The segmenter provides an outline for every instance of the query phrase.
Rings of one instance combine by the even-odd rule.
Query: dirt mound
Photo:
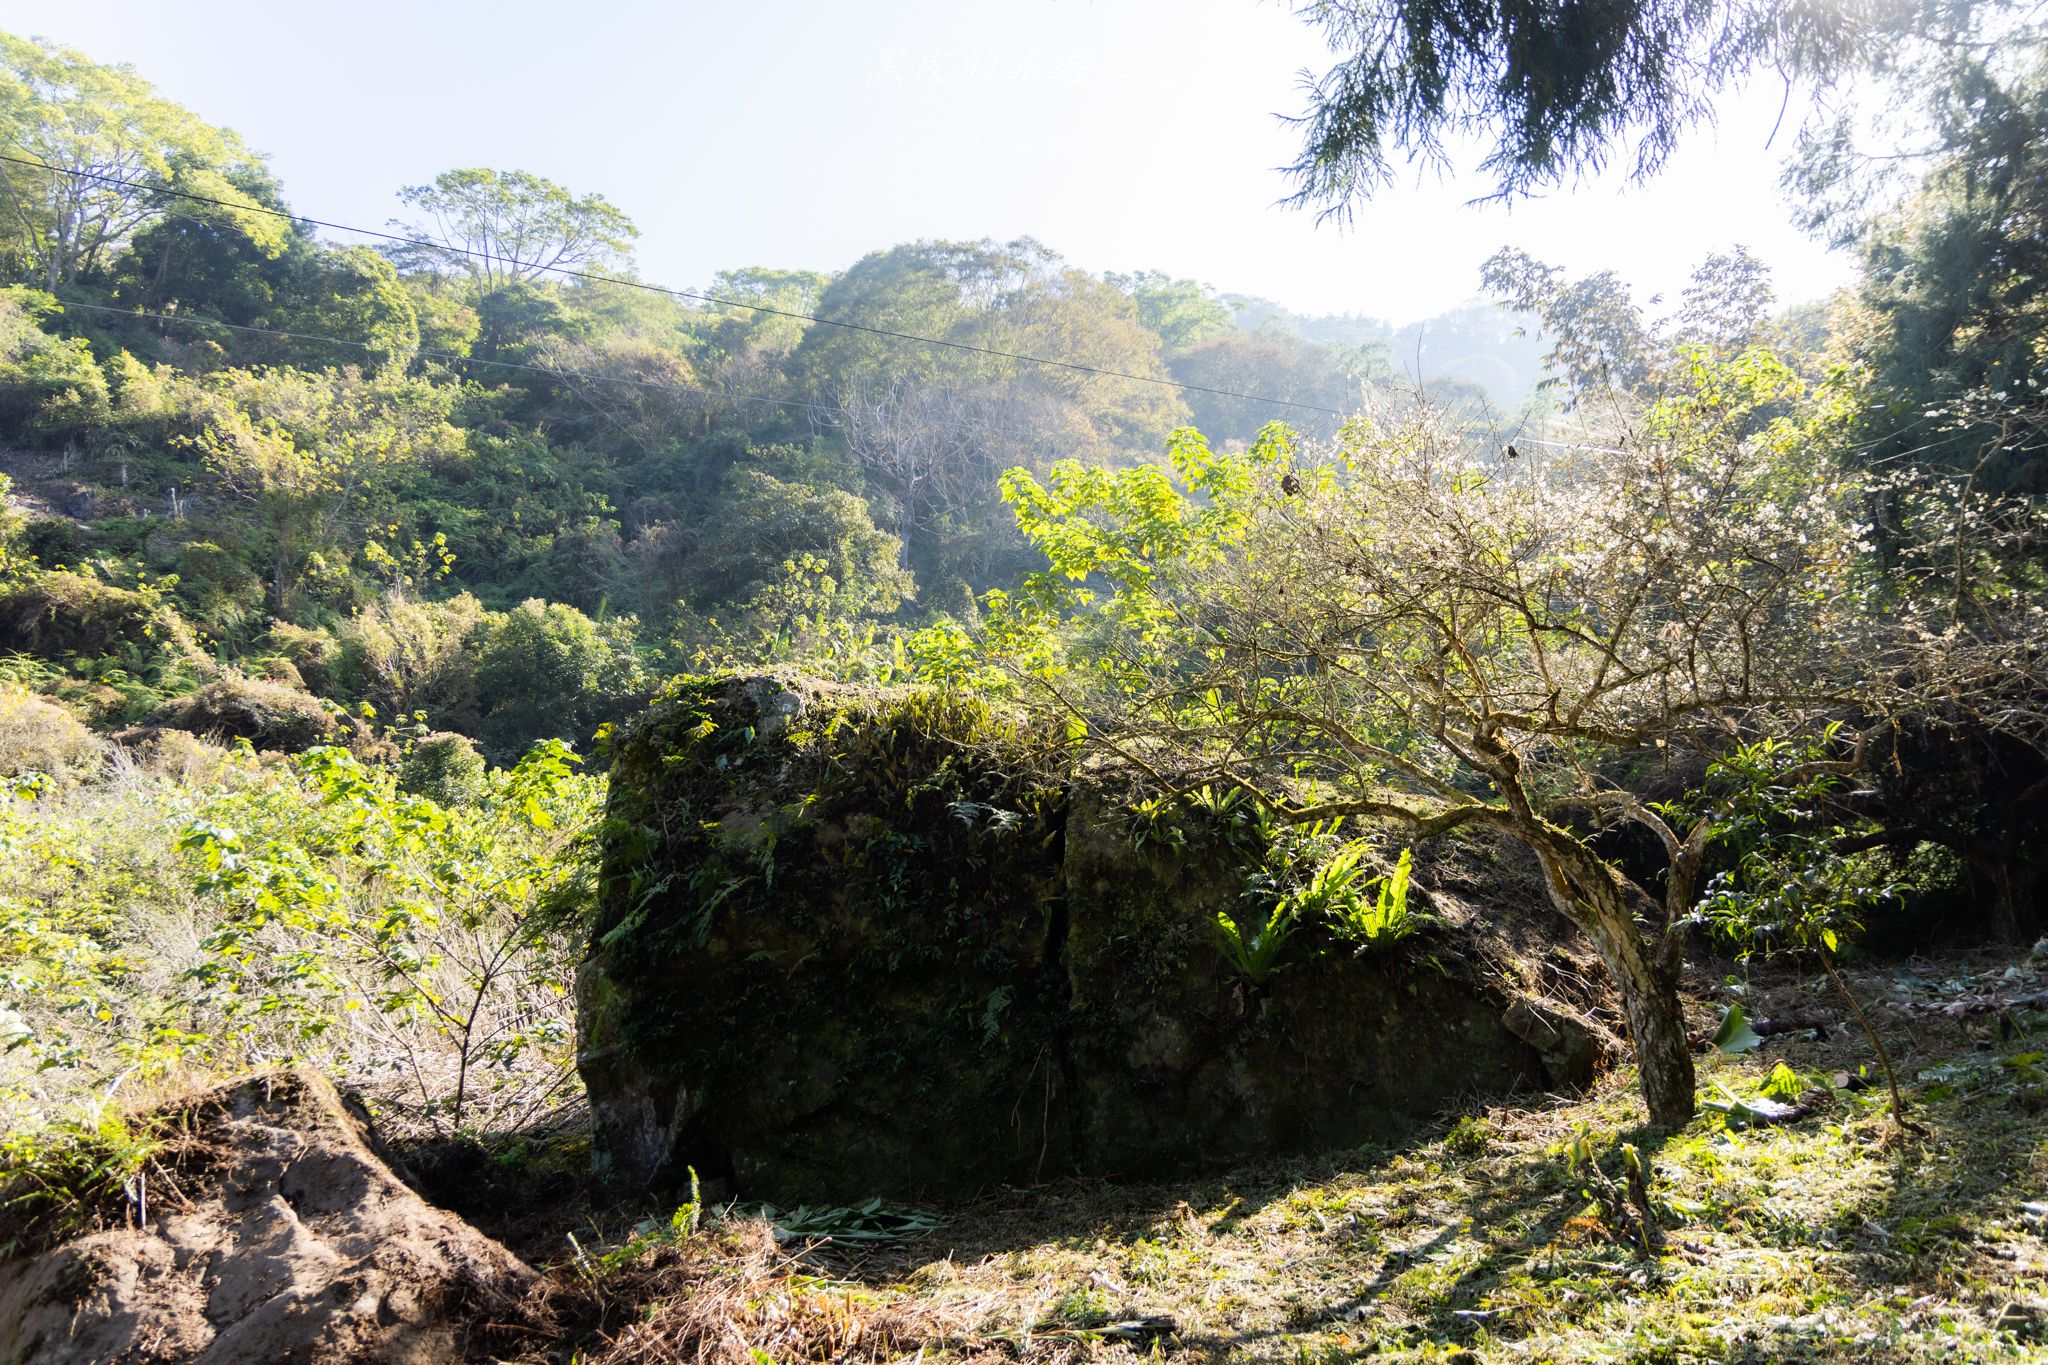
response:
[[[208,1095],[188,1111],[192,1134],[176,1161],[177,1190],[151,1194],[143,1225],[95,1232],[0,1265],[0,1364],[169,1362],[446,1362],[478,1355],[477,1326],[508,1310],[532,1284],[536,1272],[459,1218],[424,1202],[392,1173],[328,1082],[313,1073],[285,1072],[243,1081]]]

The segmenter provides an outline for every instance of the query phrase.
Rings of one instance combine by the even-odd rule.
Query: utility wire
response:
[[[794,408],[826,416],[851,417],[859,415],[842,405],[783,398],[745,392],[484,358],[428,348],[414,351],[414,355],[465,366],[485,366],[560,379],[574,379],[658,391]],[[82,302],[59,297],[58,302],[64,308],[165,323],[215,327],[256,336],[336,345],[371,353],[386,352],[388,348],[363,340],[232,323],[196,313],[171,313]],[[923,424],[949,430],[1009,437],[1030,446],[1030,433],[998,423],[943,419]]]
[[[687,300],[739,309],[902,341],[1062,369],[1098,377],[1120,379],[1178,390],[1345,417],[1340,409],[1091,366],[1084,363],[1034,355],[839,320],[625,278],[535,262],[310,217],[260,205],[236,203],[137,180],[59,166],[29,158],[0,154],[3,162],[102,183],[114,188],[182,199],[242,213],[255,213],[441,253],[495,261],[588,282],[634,288]]]
[[[665,391],[795,407],[817,412],[846,413],[845,407],[656,381],[467,356],[452,352],[422,349],[413,354],[466,365],[482,365],[560,378],[575,378]],[[371,342],[271,328],[236,324],[198,314],[154,312],[142,309],[85,303],[59,298],[60,307],[175,324],[197,324],[266,337],[333,344],[373,352],[388,350]]]

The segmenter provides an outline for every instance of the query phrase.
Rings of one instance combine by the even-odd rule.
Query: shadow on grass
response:
[[[1257,1324],[1183,1333],[1184,1346],[1220,1358],[1365,1322],[1408,1324],[1395,1332],[1412,1343],[1452,1347],[1523,1338],[1540,1329],[1532,1308],[1573,1321],[1597,1303],[1672,1295],[1669,1306],[1631,1314],[1631,1329],[1646,1336],[1693,1334],[1732,1361],[1834,1360],[1867,1347],[1893,1304],[1935,1296],[1944,1311],[1974,1286],[2000,1279],[1987,1223],[2016,1220],[2027,1171],[2048,1171],[2048,1126],[2021,1105],[1993,1058],[1978,1089],[1915,1110],[1927,1137],[1893,1136],[1885,1119],[1862,1119],[1853,1149],[1834,1130],[1849,1114],[1825,1110],[1795,1127],[1732,1132],[1735,1158],[1720,1150],[1709,1119],[1677,1135],[1641,1126],[1612,1133],[1602,1168],[1619,1178],[1618,1146],[1631,1142],[1667,1182],[1655,1195],[1666,1245],[1660,1257],[1642,1257],[1590,1210],[1584,1180],[1555,1149],[1462,1158],[1446,1150],[1442,1125],[1419,1128],[1404,1142],[1317,1159],[1272,1163],[1205,1180],[1143,1184],[1072,1181],[994,1196],[964,1210],[931,1241],[848,1262],[841,1273],[876,1284],[894,1282],[922,1263],[949,1258],[964,1265],[1037,1248],[1034,1270],[1049,1279],[1103,1284],[1115,1316],[1172,1309],[1101,1271],[1130,1261],[1193,1220],[1211,1237],[1227,1236],[1300,1191],[1340,1183],[1387,1194],[1410,1215],[1385,1225],[1366,1219],[1313,1234],[1330,1292],[1274,1299]],[[1743,1261],[1760,1249],[1813,1253],[1817,1259],[1773,1287],[1794,1309],[1762,1315],[1741,1335]],[[1788,1172],[1812,1171],[1809,1198],[1774,1201],[1770,1192]],[[1734,1297],[1724,1322],[1684,1321],[1719,1293]],[[1857,1341],[1819,1309],[1830,1302],[1862,1313]],[[1710,1171],[1730,1161],[1753,1161],[1733,1187],[1716,1187]],[[1856,1175],[1836,1200],[1825,1184],[1837,1172]],[[1726,1270],[1727,1284],[1674,1288],[1688,1277],[1713,1278]],[[1698,1197],[1707,1207],[1681,1216],[1671,1205]],[[2026,1318],[2020,1334],[2048,1330],[2048,1320]],[[1414,1170],[1388,1171],[1405,1156]],[[1717,1205],[1714,1188],[1736,1190]]]

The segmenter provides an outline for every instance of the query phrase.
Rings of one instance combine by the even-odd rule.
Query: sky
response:
[[[266,152],[297,212],[373,228],[402,213],[394,192],[457,165],[526,169],[613,200],[638,223],[641,276],[677,287],[704,286],[718,269],[758,265],[833,270],[902,240],[1036,237],[1088,271],[1158,269],[1311,313],[1363,313],[1402,324],[1475,298],[1481,262],[1509,243],[1577,273],[1614,268],[1646,297],[1673,297],[1706,254],[1742,243],[1774,267],[1781,302],[1818,298],[1852,277],[1852,261],[1795,231],[1776,181],[1784,144],[1768,146],[1783,94],[1777,87],[1732,95],[1654,182],[1632,188],[1611,175],[1517,207],[1473,204],[1488,182],[1414,172],[1361,208],[1347,231],[1281,205],[1299,138],[1280,117],[1302,111],[1301,71],[1331,64],[1319,34],[1276,0],[726,0],[587,0],[575,6],[520,0],[357,0],[345,5],[246,0],[0,0],[0,30],[55,39],[103,62],[129,62],[164,93]]]

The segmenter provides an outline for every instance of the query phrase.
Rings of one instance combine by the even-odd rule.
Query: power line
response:
[[[698,386],[477,357],[431,349],[419,349],[415,355],[466,366],[485,366],[561,379],[577,379],[658,391],[796,408],[812,413],[850,417],[857,415],[845,406]],[[172,324],[201,325],[264,337],[331,344],[372,353],[385,352],[388,348],[363,340],[232,323],[201,314],[164,312],[89,303],[61,298],[57,302],[65,308]],[[1029,434],[1003,424],[952,419],[923,422],[928,426],[1015,438],[1029,445]]]
[[[256,204],[241,204],[145,182],[49,164],[38,160],[0,153],[0,161],[102,183],[114,188],[182,199],[243,213],[255,213],[437,252],[500,262],[588,282],[634,288],[697,302],[729,307],[897,340],[1169,388],[1343,417],[1347,414],[1335,408],[1106,369],[1082,363],[898,331],[630,279],[535,262],[310,217]]]
[[[846,412],[844,407],[715,389],[467,356],[452,352],[422,349],[416,355],[468,365],[482,365],[560,378],[577,378],[659,390],[795,407],[818,412]],[[388,349],[372,342],[232,323],[202,315],[158,312],[141,309],[93,304],[59,298],[61,307],[176,324],[200,324],[259,336],[326,343],[377,353]]]

